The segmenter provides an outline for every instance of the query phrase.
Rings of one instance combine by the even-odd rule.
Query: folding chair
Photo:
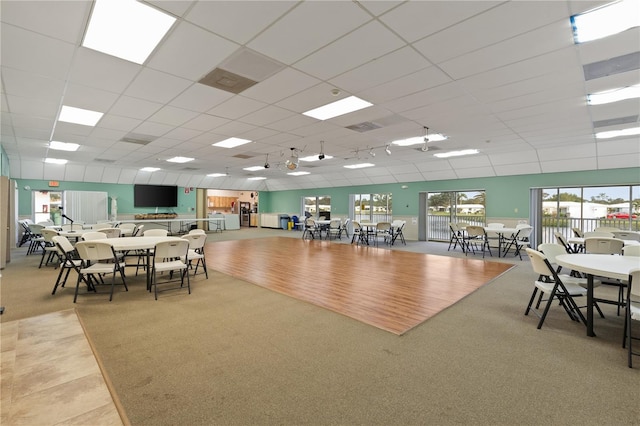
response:
[[[615,238],[607,237],[587,237],[584,241],[584,246],[586,253],[597,254],[601,254],[622,255],[623,253],[624,241]],[[611,286],[618,287],[618,295],[617,300],[614,301],[605,299],[599,299],[599,301],[606,303],[617,305],[617,315],[620,315],[621,308],[624,307],[624,290],[627,286],[627,282],[619,280],[603,279],[602,283]]]
[[[44,263],[48,267],[49,263],[55,260],[59,261],[61,258],[59,251],[55,244],[52,240],[53,237],[58,235],[57,230],[45,228],[41,232],[43,240],[43,247],[42,256],[39,265],[40,269]],[[57,268],[58,263],[54,264]]]
[[[303,232],[302,239],[306,239],[307,235],[311,236],[312,239],[315,239],[316,235],[320,236],[319,231],[320,233],[320,230],[317,226],[315,220],[312,218],[307,218],[305,221],[304,231]]]
[[[349,237],[349,225],[351,221],[351,219],[350,218],[346,218],[344,222],[342,223],[340,231],[340,237],[339,237],[340,239],[343,231],[348,239]]]
[[[92,241],[83,241],[76,243],[76,249],[80,258],[82,259],[83,265],[79,272],[74,297],[74,304],[76,302],[81,281],[85,281],[88,285],[90,290],[97,292],[96,287],[99,278],[103,284],[101,276],[105,274],[112,274],[110,297],[109,300],[112,301],[116,274],[120,274],[124,288],[128,292],[128,288],[125,281],[124,268],[124,263],[118,260],[118,257],[110,243],[102,240],[96,240]]]
[[[200,265],[202,266],[206,277],[208,280],[208,273],[206,265],[205,251],[204,251],[207,235],[203,233],[190,233],[181,237],[189,242],[188,259],[183,259],[184,262],[188,264],[191,269],[195,269],[193,274],[195,276]],[[193,265],[195,259],[195,268]]]
[[[463,240],[463,236],[462,232],[456,223],[450,221],[449,226],[451,233],[449,244],[448,251],[453,247],[454,251],[459,244],[463,252],[465,252],[465,246]]]
[[[530,248],[526,248],[526,252],[531,261],[533,271],[539,275],[534,285],[534,289],[526,309],[525,315],[532,311],[540,318],[537,328],[541,329],[550,308],[554,300],[557,300],[564,309],[569,317],[574,321],[581,322],[586,325],[586,320],[573,298],[586,295],[587,290],[579,285],[570,283],[564,283],[560,278],[553,267],[543,253]],[[548,296],[543,312],[539,313],[532,306],[539,290]]]
[[[52,237],[52,240],[57,247],[62,259],[59,273],[51,294],[55,295],[58,287],[64,288],[71,270],[75,270],[80,276],[80,270],[83,265],[82,259],[79,259],[75,248],[68,239],[69,238],[60,235]]]
[[[351,244],[355,243],[358,244],[368,244],[366,232],[365,233],[360,223],[356,221],[353,221],[353,230]]]
[[[514,257],[518,255],[521,261],[522,259],[521,252],[522,248],[529,246],[529,238],[534,228],[530,226],[524,226],[519,228],[517,232],[512,236],[506,244],[503,253],[503,257],[507,254],[511,248],[514,248]]]
[[[640,352],[634,351],[632,347],[632,342],[635,340],[640,340],[640,337],[634,337],[632,331],[632,325],[633,321],[640,321],[640,269],[636,269],[631,271],[630,272],[628,282],[629,283],[626,301],[625,321],[624,325],[623,348],[628,347],[628,364],[629,368],[633,368],[632,361],[632,356],[640,356]]]
[[[489,240],[485,231],[484,227],[478,226],[466,226],[466,232],[465,245],[466,249],[465,254],[466,254],[471,250],[474,255],[477,249],[479,251],[478,245],[479,243],[482,251],[483,257],[485,257],[485,253],[487,250],[492,257],[491,248],[489,244]]]
[[[406,242],[403,233],[404,226],[406,225],[406,221],[402,220],[394,220],[392,223],[392,228],[391,230],[392,234],[392,238],[391,245],[394,245],[396,241],[399,237],[401,242],[406,246]]]
[[[154,289],[155,301],[158,297],[158,286],[174,282],[173,278],[173,272],[178,271],[180,276],[180,288],[184,288],[184,279],[186,275],[188,292],[190,295],[190,283],[188,271],[188,263],[189,241],[186,239],[178,239],[160,242],[156,244],[154,250],[154,254],[152,266],[151,285]],[[168,276],[168,280],[158,281],[158,274],[164,272],[172,272]],[[174,287],[170,287],[163,290],[177,289]]]

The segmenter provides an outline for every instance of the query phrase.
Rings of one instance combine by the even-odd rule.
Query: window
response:
[[[542,236],[543,242],[555,242],[554,232],[559,231],[568,238],[573,236],[572,228],[577,228],[585,232],[593,231],[596,227],[614,227],[622,229],[640,230],[640,186],[609,186],[562,188],[542,188],[542,212],[540,218],[543,231]]]
[[[353,194],[349,197],[352,199],[352,205],[354,206],[353,217],[354,220],[360,222],[366,221],[375,222],[388,222],[392,220],[392,193],[384,193],[382,194]]]
[[[318,197],[304,197],[303,201],[304,203],[303,209],[305,213],[307,213],[312,217],[316,219],[323,217],[327,220],[331,219],[331,196],[320,196]]]

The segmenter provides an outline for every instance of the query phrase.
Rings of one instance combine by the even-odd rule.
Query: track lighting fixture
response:
[[[318,155],[318,159],[321,160],[323,160],[325,158],[324,149],[324,141],[320,141],[321,147],[320,154]]]
[[[426,144],[429,142],[428,131],[428,127],[425,126],[424,129],[425,129],[424,144],[421,149],[423,152],[427,152],[429,149],[428,145]]]
[[[385,148],[385,151],[388,156],[392,155],[391,154],[390,146],[388,143]]]
[[[295,150],[295,148],[290,148],[291,150],[291,156],[287,161],[286,159],[285,166],[290,170],[294,170],[298,168],[299,162],[297,154]]]
[[[373,150],[373,148],[370,148],[369,153],[369,154],[371,157],[375,157],[376,153]]]

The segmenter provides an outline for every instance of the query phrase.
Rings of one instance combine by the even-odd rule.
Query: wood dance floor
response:
[[[430,318],[492,280],[512,267],[508,264],[474,259],[465,259],[375,248],[371,247],[283,237],[218,242],[207,244],[206,253],[209,268],[286,295],[327,309],[390,332],[400,335]]]

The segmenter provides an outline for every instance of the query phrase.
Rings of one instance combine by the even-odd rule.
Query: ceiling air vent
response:
[[[134,133],[129,133],[119,140],[119,141],[130,143],[142,145],[146,145],[152,141],[156,139],[156,137],[151,135],[138,134]]]
[[[602,120],[596,121],[593,122],[593,127],[595,128],[626,124],[631,123],[635,123],[638,119],[638,114],[633,116],[621,117]]]
[[[363,133],[369,131],[381,128],[382,126],[379,125],[373,122],[363,122],[361,123],[352,125],[345,127],[348,129]]]
[[[257,82],[225,70],[220,68],[216,68],[199,81],[199,83],[222,90],[236,94],[238,94],[256,84]]]
[[[583,67],[585,79],[587,81],[598,78],[621,73],[640,69],[640,52],[635,52],[629,54],[617,57],[611,58],[607,60],[597,62],[584,65]]]
[[[255,157],[255,155],[243,154],[237,154],[232,156],[235,158],[243,159],[247,159]]]

